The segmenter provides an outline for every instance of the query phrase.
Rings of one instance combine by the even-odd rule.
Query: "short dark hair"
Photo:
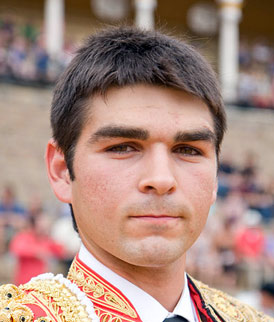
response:
[[[88,38],[86,42],[78,51],[58,82],[54,92],[51,114],[51,122],[53,133],[53,137],[59,147],[64,154],[71,179],[74,180],[73,161],[75,147],[88,115],[88,103],[94,94],[104,94],[110,87],[120,87],[137,84],[147,84],[164,86],[182,90],[194,95],[206,103],[213,117],[216,137],[216,153],[218,157],[221,144],[226,126],[226,119],[224,107],[215,73],[206,61],[194,48],[182,41],[155,31],[146,31],[131,27],[112,27],[101,31]]]

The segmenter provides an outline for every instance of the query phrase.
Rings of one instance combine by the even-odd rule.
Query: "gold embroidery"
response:
[[[20,321],[27,322],[32,322],[33,320],[33,314],[31,310],[26,306],[21,304],[14,301],[10,301],[7,305],[7,306],[3,308],[0,312],[0,320],[1,322],[10,321],[15,321],[22,322]]]
[[[103,322],[123,322],[120,318],[114,317],[110,314],[108,313],[103,313],[105,314],[101,314],[100,317],[100,321]]]
[[[56,281],[52,280],[36,280],[36,281],[28,283],[21,287],[25,290],[33,291],[44,296],[44,300],[38,295],[41,302],[44,302],[45,307],[50,308],[54,312],[53,316],[59,319],[58,321],[63,322],[67,321],[72,322],[77,322],[81,321],[86,322],[91,322],[83,306],[79,301],[74,294],[73,294],[62,284]]]
[[[84,307],[73,293],[64,285],[54,280],[46,279],[48,280],[37,280],[18,287],[10,284],[1,286],[0,289],[0,322],[53,322],[89,322],[91,321]],[[43,310],[47,316],[38,318],[34,321],[34,314],[28,306],[30,304],[35,304]]]
[[[55,302],[54,303],[50,297],[46,296],[35,291],[30,291],[28,296],[32,297],[37,305],[42,308],[45,313],[50,321],[51,322],[52,320],[56,322],[65,322],[65,318],[60,314],[60,308]],[[41,318],[41,321],[43,321],[43,318]],[[44,321],[47,322],[47,320]]]
[[[13,299],[18,299],[23,297],[24,295],[24,293],[18,289],[19,288],[12,284],[5,284],[7,285],[2,285],[0,288],[0,297],[1,303],[6,302],[8,302]]]
[[[30,296],[24,292],[14,285],[10,284],[0,286],[0,321],[3,322],[33,322],[33,321],[34,317],[33,313],[30,308],[23,304],[30,303],[34,304],[36,301],[32,301]],[[46,317],[42,317],[39,319],[34,321],[35,322],[53,322]]]
[[[102,320],[108,318],[107,322],[131,322],[135,321],[131,319],[123,316],[124,317],[119,317],[118,314],[112,313],[110,311],[99,308],[95,306],[94,308],[95,310],[96,315],[99,317],[100,322],[104,321]],[[136,320],[139,321],[141,320]]]
[[[96,308],[96,304],[101,305],[111,310],[114,310],[123,314],[131,318],[136,318],[138,317],[136,312],[126,300],[115,290],[111,286],[107,285],[104,281],[100,280],[98,276],[87,270],[75,259],[69,271],[68,278],[82,289],[86,294],[92,301]],[[107,311],[101,314],[96,314],[100,317],[100,321],[108,321],[119,322],[124,320],[131,321],[133,320],[124,317],[122,318],[112,315],[111,316],[111,312]]]
[[[274,319],[259,312],[258,312],[253,308],[245,304],[242,304],[241,302],[218,290],[211,288],[204,284],[191,278],[201,294],[201,295],[205,302],[207,308],[216,319],[218,322],[220,319],[215,313],[216,310],[220,316],[227,322],[274,322]]]

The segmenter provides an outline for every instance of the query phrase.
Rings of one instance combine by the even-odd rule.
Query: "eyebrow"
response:
[[[100,128],[94,133],[92,135],[89,140],[89,143],[93,144],[105,138],[122,138],[142,140],[144,141],[149,139],[150,135],[149,136],[149,131],[136,127],[132,127],[121,125],[110,125]],[[214,143],[216,142],[216,135],[211,130],[207,129],[196,129],[188,131],[181,131],[177,132],[173,139],[175,143],[183,142],[206,141]]]
[[[175,143],[182,142],[186,142],[203,141],[207,141],[212,143],[216,143],[216,137],[215,133],[208,129],[203,129],[201,130],[181,131],[178,132],[174,137],[174,141]]]
[[[149,137],[149,132],[146,130],[136,127],[120,126],[114,125],[109,125],[111,126],[106,126],[99,129],[94,133],[92,135],[90,139],[89,140],[90,143],[95,143],[104,138],[125,138],[143,140],[147,140]]]

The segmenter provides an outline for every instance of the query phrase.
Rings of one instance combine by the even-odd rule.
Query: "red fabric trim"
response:
[[[39,317],[46,317],[47,315],[47,313],[37,304],[26,304],[26,306],[30,308],[34,315],[34,320],[38,318]]]
[[[74,264],[77,270],[79,270],[83,273],[85,277],[90,276],[97,282],[101,284],[103,284],[104,288],[113,292],[120,298],[125,302],[127,302],[129,306],[133,309],[137,316],[136,318],[129,317],[129,316],[119,311],[117,311],[112,307],[110,308],[106,302],[104,296],[95,299],[95,298],[91,296],[86,292],[84,290],[82,286],[78,286],[92,301],[94,305],[96,311],[96,307],[105,311],[116,314],[118,316],[125,319],[126,320],[122,320],[126,322],[133,321],[138,322],[142,322],[137,312],[132,304],[129,300],[120,290],[110,283],[89,267],[82,262],[79,258],[78,254],[77,254],[74,260]],[[84,270],[78,267],[78,265],[83,266]]]
[[[191,298],[199,314],[200,314],[207,318],[206,319],[207,322],[215,322],[215,319],[212,318],[206,308],[203,300],[200,294],[191,280],[188,277],[188,284],[190,292]]]

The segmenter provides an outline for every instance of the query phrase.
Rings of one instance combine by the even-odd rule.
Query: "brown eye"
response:
[[[111,147],[107,149],[107,152],[120,153],[128,153],[136,150],[135,149],[135,148],[127,144],[119,144],[121,145],[116,145]]]
[[[174,152],[185,155],[196,156],[201,155],[201,154],[197,149],[187,146],[179,146],[181,147],[177,147]]]

